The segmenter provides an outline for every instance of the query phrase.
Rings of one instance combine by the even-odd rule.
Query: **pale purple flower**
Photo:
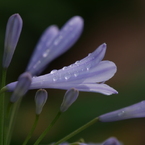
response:
[[[72,88],[68,90],[67,90],[64,96],[63,102],[62,103],[60,109],[61,112],[65,112],[76,100],[78,98],[79,92],[79,91],[73,88]]]
[[[76,42],[80,35],[82,31],[83,27],[83,20],[82,18],[78,16],[74,16],[66,23],[60,31],[59,30],[55,25],[54,27],[54,25],[47,28],[42,35],[36,47],[28,65],[26,72],[29,72],[32,76],[40,74],[45,68],[47,65],[49,63],[54,59],[66,51]],[[17,85],[15,89],[18,91],[19,86]],[[12,94],[13,98],[15,93]],[[25,94],[27,91],[29,90],[25,90]],[[22,87],[21,85],[21,89],[23,89]],[[25,85],[24,88],[26,88]],[[27,89],[29,89],[28,87]]]
[[[33,77],[32,80],[32,85],[31,83],[30,89],[49,88],[62,89],[67,90],[71,88],[74,88],[80,91],[92,92],[96,92],[101,93],[106,95],[117,94],[117,91],[111,87],[103,83],[113,77],[116,72],[117,68],[115,64],[113,62],[109,61],[101,61],[104,57],[106,50],[106,44],[101,44],[94,52],[89,54],[88,56],[81,60],[74,63],[67,67],[63,67],[62,69],[58,70],[54,70],[52,71],[48,74],[37,77]],[[13,91],[17,82],[7,84],[6,89],[9,91]]]
[[[137,103],[133,105],[120,109],[109,113],[107,113],[103,115],[99,116],[99,120],[102,122],[110,122],[122,120],[133,118],[141,118],[145,117],[145,101],[144,101]]]
[[[42,111],[43,107],[45,104],[47,100],[48,96],[48,95],[47,91],[43,89],[39,89],[36,93],[35,97],[36,109],[36,114],[39,115]]]
[[[21,18],[19,14],[13,14],[8,20],[6,28],[5,40],[4,45],[3,63],[3,68],[8,68],[9,65],[13,56],[13,54],[14,52],[19,39],[22,27],[22,25],[23,23]]]
[[[83,29],[83,19],[79,16],[75,16],[68,20],[67,22],[62,28],[58,33],[58,31],[56,27],[54,29],[54,27],[47,30],[46,31],[42,36],[42,38],[39,42],[36,48],[36,50],[26,70],[26,71],[30,72],[33,76],[38,74],[43,71],[46,66],[53,60],[65,52],[77,41],[80,36]],[[48,39],[50,39],[50,43],[49,41]],[[40,49],[41,51],[38,50]]]

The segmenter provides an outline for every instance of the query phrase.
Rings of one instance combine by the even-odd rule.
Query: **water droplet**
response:
[[[89,71],[91,67],[91,64],[89,64],[86,66],[86,70]]]
[[[75,72],[74,75],[76,78],[78,76],[78,72]]]
[[[71,76],[69,73],[64,76],[65,80],[68,80]]]
[[[60,35],[54,42],[54,45],[58,45],[59,43],[63,37],[63,36]]]
[[[67,68],[67,67],[66,66],[61,69],[64,70]]]
[[[70,68],[74,66],[74,64],[72,64],[68,66],[70,67]]]
[[[57,72],[56,68],[55,70],[53,70],[49,73],[52,74],[53,74]]]
[[[43,53],[43,57],[47,57],[48,53]]]
[[[122,112],[118,113],[119,118],[120,117],[124,115],[125,113],[125,111],[120,111]]]
[[[75,64],[78,65],[79,63],[79,61],[76,61]]]
[[[58,77],[56,76],[55,77],[54,75],[53,80],[55,83],[58,79]]]

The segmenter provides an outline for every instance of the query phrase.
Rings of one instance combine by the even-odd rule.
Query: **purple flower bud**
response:
[[[46,101],[47,101],[48,95],[47,91],[43,89],[39,89],[36,93],[35,97],[36,109],[36,114],[39,115],[40,114],[42,110],[44,105],[45,105]]]
[[[31,74],[27,72],[26,72],[22,74],[21,74],[19,78],[18,77],[18,82],[10,99],[10,100],[12,103],[16,102],[19,98],[23,97],[27,91],[28,91],[31,84],[32,78]]]
[[[14,52],[19,39],[22,27],[22,23],[23,23],[21,18],[19,14],[15,14],[11,16],[8,20],[6,30],[5,39],[4,48],[3,63],[3,68],[8,68],[8,67],[10,63]]]
[[[99,116],[99,120],[102,122],[110,122],[122,120],[133,118],[141,118],[145,117],[145,101],[141,101],[143,102],[140,102],[136,104],[120,109],[109,113],[107,113],[103,115]]]
[[[45,50],[33,65],[27,69],[32,75],[36,75],[40,70],[45,68],[48,63],[49,63],[57,57],[59,56],[68,50],[78,39],[82,31],[83,27],[83,19],[79,16],[74,16],[66,23],[60,31],[51,44],[48,49]]]
[[[103,145],[122,145],[122,143],[121,143],[114,137],[110,137],[110,138],[106,140],[106,141],[101,144]]]
[[[51,47],[50,46],[52,42],[55,38],[57,35],[59,31],[58,27],[54,25],[53,25],[49,27],[43,32],[43,33],[40,39],[37,44],[35,49],[31,58],[28,66],[26,70],[27,71],[31,70],[31,69],[35,64],[41,55],[47,50],[47,51],[50,50]],[[40,69],[38,73],[37,74],[37,75],[41,73],[44,69]]]
[[[64,96],[64,98],[62,103],[60,109],[61,112],[65,112],[76,100],[78,98],[79,92],[79,91],[73,88],[68,90],[67,90]]]

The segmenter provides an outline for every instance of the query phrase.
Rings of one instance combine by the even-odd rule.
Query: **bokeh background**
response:
[[[117,64],[118,70],[115,76],[106,83],[113,87],[120,93],[118,95],[106,96],[95,93],[87,93],[81,92],[77,101],[70,107],[68,111],[63,114],[57,123],[41,143],[46,144],[57,141],[63,137],[99,115],[136,103],[145,99],[145,0],[84,0],[31,0],[0,0],[0,57],[2,61],[2,58],[6,23],[9,16],[15,13],[19,13],[23,20],[23,28],[19,42],[12,61],[8,71],[7,83],[17,80],[18,76],[24,71],[26,67],[32,52],[41,34],[49,25],[56,24],[60,27],[70,18],[75,15],[81,15],[84,19],[85,25],[83,33],[77,43],[67,52],[52,62],[49,66],[43,73],[44,75],[54,69],[58,69],[68,65],[84,57],[89,53],[95,50],[102,43],[106,42],[108,47],[107,52],[104,59],[113,61]],[[82,138],[87,142],[102,142],[106,139],[112,136],[116,137],[126,145],[145,145],[145,119],[133,119],[109,123],[97,123],[69,140],[71,143]],[[17,117],[11,144],[13,145],[22,144],[33,123],[35,116],[35,108],[34,99],[35,91],[29,91],[23,100]],[[31,145],[38,137],[51,121],[56,114],[62,101],[65,91],[48,89],[49,97],[48,101],[44,108],[34,135],[29,143]],[[7,97],[12,94],[7,93]]]

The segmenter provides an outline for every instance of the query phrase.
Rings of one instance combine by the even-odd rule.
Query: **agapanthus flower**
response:
[[[83,19],[79,16],[74,16],[64,25],[60,31],[59,31],[58,27],[53,25],[47,28],[42,35],[37,45],[31,58],[27,68],[26,71],[27,72],[32,76],[40,74],[51,61],[69,49],[78,39],[81,34],[83,27]],[[16,101],[17,100],[23,96],[24,96],[27,91],[26,88],[25,83],[23,87],[21,82],[18,81],[18,83],[13,94],[12,95],[11,100],[15,100],[13,98],[17,98]],[[25,91],[18,90],[20,89],[24,90],[23,89],[24,86]],[[14,93],[17,92],[23,92],[23,94],[21,93]],[[21,85],[21,88],[18,86]]]
[[[121,109],[107,113],[103,115],[99,116],[99,120],[102,122],[110,122],[122,120],[134,118],[141,118],[145,117],[145,101],[141,101],[141,102],[135,104]]]
[[[63,68],[59,70],[52,70],[49,74],[38,76],[40,77],[34,77],[33,76],[31,85],[29,89],[49,88],[62,89],[67,90],[71,88],[75,88],[80,91],[92,92],[96,92],[101,93],[106,95],[117,94],[117,91],[111,87],[103,83],[113,77],[116,72],[117,68],[115,64],[113,62],[105,60],[103,62],[102,60],[104,57],[106,50],[106,45],[105,43],[101,45],[92,53],[91,53],[86,57],[79,61],[77,61],[69,66]],[[13,91],[17,83],[18,82],[14,82],[7,85],[6,88],[9,91]]]

